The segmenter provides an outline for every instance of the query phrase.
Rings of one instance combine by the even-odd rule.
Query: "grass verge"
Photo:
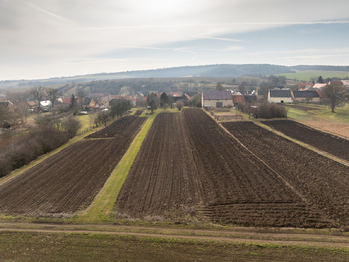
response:
[[[317,247],[270,244],[242,243],[236,242],[199,240],[175,238],[151,237],[145,237],[125,235],[118,235],[86,233],[49,233],[17,232],[10,231],[6,232],[0,232],[0,260],[5,261],[93,261],[190,261],[311,261],[349,261],[348,256],[349,252],[347,248]]]
[[[115,168],[103,187],[96,197],[92,203],[84,212],[73,218],[73,219],[80,223],[90,223],[111,222],[112,220],[111,214],[114,207],[115,202],[132,165],[139,151],[143,141],[155,118],[158,113],[160,113],[160,110],[158,110],[152,115],[151,115],[145,124],[142,129],[136,137],[123,157]]]

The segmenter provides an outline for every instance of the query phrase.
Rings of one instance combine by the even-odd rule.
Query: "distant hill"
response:
[[[349,71],[349,66],[337,66],[315,65],[308,65],[288,66],[265,64],[220,64],[216,65],[188,66],[150,70],[128,71],[124,72],[95,74],[67,77],[45,79],[31,80],[0,81],[0,89],[16,87],[48,86],[51,85],[66,84],[87,82],[99,80],[124,79],[137,78],[155,78],[188,77],[227,77],[250,76],[260,76],[274,74],[280,74],[291,73],[295,71],[313,70],[332,71]]]

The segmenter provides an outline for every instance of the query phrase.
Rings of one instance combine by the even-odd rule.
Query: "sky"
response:
[[[341,65],[349,65],[349,0],[343,0],[196,0],[126,0],[0,0],[0,80],[37,79],[109,72],[116,72],[186,66],[217,64],[263,64],[294,65],[304,64]]]

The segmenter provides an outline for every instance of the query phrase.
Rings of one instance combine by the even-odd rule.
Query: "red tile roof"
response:
[[[343,82],[341,81],[330,81],[329,83],[330,85],[343,86]]]
[[[71,100],[71,98],[63,98],[63,102],[61,103],[66,104],[70,104]]]
[[[326,95],[324,91],[316,91],[320,97],[321,98],[326,98]]]
[[[315,85],[312,83],[300,83],[299,86],[300,88],[303,87],[310,85],[313,86]]]

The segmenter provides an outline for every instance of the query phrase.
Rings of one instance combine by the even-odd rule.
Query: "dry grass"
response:
[[[339,135],[344,137],[349,138],[349,123],[330,122],[328,121],[300,121],[304,124],[312,127],[318,129],[323,130],[323,131]]]

